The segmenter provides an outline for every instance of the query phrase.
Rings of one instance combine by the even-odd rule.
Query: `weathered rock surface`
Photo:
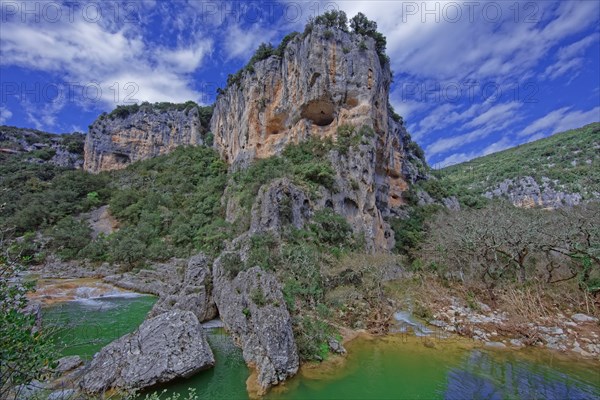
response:
[[[184,277],[186,265],[186,260],[182,259],[172,259],[167,262],[158,264],[153,264],[151,269],[141,269],[137,271],[115,274],[104,277],[104,281],[121,288],[138,292],[152,294],[160,297],[168,295],[174,287],[178,287]]]
[[[31,153],[31,157],[27,159],[28,162],[41,164],[47,163],[70,169],[78,169],[82,167],[83,163],[83,146],[85,137],[82,133],[64,134],[55,134],[39,131],[34,129],[20,128],[8,126],[0,126],[0,156],[5,155],[9,156],[14,155]],[[44,154],[43,158],[40,158],[42,152]]]
[[[583,202],[583,198],[581,194],[577,193],[568,193],[561,190],[559,182],[543,177],[540,185],[532,176],[526,176],[519,179],[507,179],[501,183],[495,188],[486,192],[484,196],[490,199],[499,197],[507,199],[516,206],[526,208],[539,207],[555,209],[565,207],[570,207],[578,205]]]
[[[203,329],[194,314],[186,311],[174,310],[145,321],[136,331],[112,342],[95,355],[80,381],[80,386],[83,391],[92,394],[102,393],[112,388],[143,388],[170,381],[176,378],[189,377],[202,370],[212,367],[216,361],[207,342]]]
[[[201,124],[198,108],[192,105],[184,109],[175,106],[171,108],[156,108],[149,104],[140,106],[138,111],[121,116],[101,115],[91,126],[85,142],[85,155],[84,170],[95,173],[107,170],[121,169],[133,162],[169,153],[179,146],[186,145],[197,145],[203,143],[203,135],[206,130]]]
[[[201,253],[190,258],[187,265],[183,278],[181,282],[169,288],[169,293],[163,293],[155,304],[149,315],[150,317],[161,314],[172,309],[176,309],[193,312],[200,322],[211,320],[217,316],[217,309],[212,297],[212,277],[211,270],[212,266],[208,257]]]
[[[213,269],[214,279],[214,295],[221,319],[242,348],[244,361],[257,369],[257,382],[262,392],[296,374],[299,366],[299,359],[292,329],[291,318],[284,301],[279,282],[273,275],[256,267],[240,272],[235,278],[231,279],[223,264],[223,260],[230,254],[226,252],[215,261]]]
[[[289,42],[282,57],[274,56],[254,64],[253,71],[242,73],[240,82],[232,84],[218,96],[211,124],[211,130],[215,136],[215,146],[223,158],[235,168],[243,168],[256,158],[264,158],[281,153],[287,144],[300,142],[312,136],[336,138],[339,126],[351,125],[357,128],[365,127],[375,133],[356,150],[344,155],[331,152],[331,161],[338,174],[336,183],[341,184],[340,191],[323,200],[352,220],[354,228],[366,232],[375,248],[389,249],[392,244],[389,227],[382,219],[403,203],[402,194],[412,182],[424,177],[423,162],[401,121],[394,120],[388,106],[388,99],[391,76],[388,62],[382,66],[372,38],[336,30],[328,31],[320,26],[315,26],[312,32],[305,37],[299,35]],[[232,220],[230,211],[235,209],[234,205],[228,204],[228,219]]]
[[[57,365],[54,371],[60,374],[71,371],[83,364],[83,360],[78,356],[68,356],[60,358],[57,362]]]
[[[92,238],[95,239],[101,234],[108,236],[115,231],[118,227],[118,220],[110,214],[109,207],[105,205],[82,215],[82,218],[86,220],[92,230]]]

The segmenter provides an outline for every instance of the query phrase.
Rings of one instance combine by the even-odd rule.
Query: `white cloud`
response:
[[[259,24],[254,24],[248,29],[244,29],[237,24],[231,24],[226,32],[224,42],[225,55],[227,60],[236,59],[241,59],[246,60],[250,58],[260,43],[264,42],[267,43],[272,41],[277,34],[277,30],[263,29]]]
[[[572,110],[572,107],[565,107],[554,110],[543,117],[538,119],[529,125],[518,134],[519,137],[523,137],[543,133],[547,133],[552,134],[580,127],[587,124],[595,122],[600,122],[600,105],[587,111],[579,110]]]
[[[452,165],[457,164],[497,152],[513,147],[517,144],[512,141],[507,137],[503,137],[502,139],[489,145],[482,150],[465,153],[465,152],[458,153],[452,154],[448,156],[441,161],[435,164],[433,168],[443,168]]]
[[[585,60],[583,55],[587,48],[596,42],[598,39],[596,34],[592,34],[576,42],[560,48],[556,54],[556,60],[554,64],[548,66],[545,70],[543,76],[544,78],[555,79],[568,73],[571,73],[571,79],[577,76],[583,65]]]
[[[464,128],[476,128],[476,129],[461,135],[455,135],[443,137],[436,140],[426,147],[426,153],[429,158],[452,150],[488,137],[493,133],[502,132],[503,140],[507,135],[506,130],[517,121],[523,117],[517,112],[522,104],[511,101],[510,103],[502,103],[488,108],[485,112],[481,112],[474,118],[464,125]],[[470,107],[465,113],[471,113],[474,107]],[[478,107],[480,112],[482,108]]]
[[[56,126],[57,120],[57,114],[63,109],[66,104],[66,99],[64,96],[53,101],[42,104],[32,102],[26,99],[20,103],[29,121],[39,130],[44,130]]]
[[[0,107],[0,124],[4,124],[11,118],[13,114],[12,113],[8,108],[4,107]]]
[[[203,94],[196,89],[191,74],[199,69],[213,48],[213,40],[193,33],[189,44],[178,38],[178,44],[167,47],[148,42],[141,27],[137,24],[94,23],[86,22],[79,13],[74,13],[75,17],[72,23],[66,18],[58,22],[23,23],[20,19],[3,22],[0,46],[2,53],[0,65],[13,65],[56,74],[56,84],[100,85],[101,91],[100,102],[110,108],[132,99],[151,102],[160,101],[182,102],[188,100],[201,101]],[[47,105],[45,113],[30,113],[30,119],[37,126],[44,125],[51,126],[57,121],[47,113],[60,110],[56,105]],[[83,105],[89,97],[76,90],[73,101]],[[125,87],[129,82],[137,86],[136,93],[128,97],[133,92]]]

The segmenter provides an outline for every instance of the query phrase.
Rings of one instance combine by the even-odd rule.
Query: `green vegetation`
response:
[[[482,194],[497,187],[500,183],[507,179],[517,180],[522,177],[531,176],[541,185],[543,177],[558,181],[557,189],[569,193],[579,193],[585,198],[590,198],[592,192],[600,193],[600,153],[598,149],[600,145],[600,123],[594,123],[584,127],[557,134],[550,137],[496,153],[464,163],[445,168],[433,173],[441,180],[442,185],[455,193],[466,192]]]
[[[127,117],[140,111],[160,112],[173,111],[185,111],[197,108],[201,117],[202,126],[207,127],[212,115],[213,107],[211,106],[202,107],[193,101],[188,101],[183,103],[157,102],[152,104],[148,102],[142,102],[141,104],[119,105],[110,113],[101,115],[99,119],[102,120],[105,118],[113,119],[118,118],[122,119]]]
[[[436,172],[437,178],[419,182],[404,194],[407,205],[404,209],[406,217],[389,220],[395,232],[396,251],[406,257],[414,271],[432,273],[443,281],[464,284],[470,294],[477,291],[477,285],[483,285],[490,293],[514,285],[525,286],[534,281],[547,292],[564,283],[574,282],[583,293],[600,293],[600,224],[598,204],[594,202],[580,206],[551,211],[536,208],[530,209],[517,208],[505,200],[489,200],[481,195],[507,179],[515,180],[524,176],[533,176],[540,184],[542,176],[556,179],[563,191],[580,193],[587,197],[591,192],[598,192],[600,179],[595,167],[599,160],[597,149],[600,145],[600,124],[596,123],[485,157]],[[451,212],[442,207],[443,200],[455,196],[460,202],[461,210]],[[436,203],[428,204],[418,201],[425,196],[421,191],[427,193]]]
[[[296,316],[293,324],[294,330],[294,336],[297,346],[299,355],[302,360],[309,361],[322,361],[327,358],[329,351],[328,341],[338,334],[333,327],[324,321],[320,319],[307,316]]]
[[[108,177],[103,175],[91,175],[81,171],[71,171],[48,163],[44,164],[31,163],[27,161],[28,153],[4,157],[0,166],[0,226],[12,229],[14,235],[18,236],[30,231],[49,228],[65,217],[87,211],[92,207],[97,205],[93,198],[89,198],[88,194],[95,192],[99,201],[105,201],[109,195],[107,187]]]
[[[98,240],[106,240],[110,248],[109,257],[116,261],[125,261],[133,263],[143,258],[156,259],[165,259],[174,255],[185,256],[196,250],[202,250],[214,256],[222,249],[223,240],[228,237],[228,227],[223,218],[223,212],[220,200],[226,184],[226,166],[219,158],[214,150],[204,147],[179,147],[171,154],[133,164],[125,170],[113,173],[112,183],[113,191],[109,203],[112,214],[119,219],[123,228],[108,238]]]
[[[333,35],[332,29],[338,29],[349,33],[348,22],[353,33],[372,38],[375,42],[375,48],[379,57],[382,66],[389,62],[389,58],[386,54],[387,39],[384,35],[377,31],[377,23],[368,19],[363,13],[359,13],[348,21],[346,13],[340,10],[331,10],[315,18],[311,17],[308,21],[303,34],[304,38],[312,32],[316,24],[327,28],[324,33],[326,39],[330,39]],[[366,50],[369,48],[363,40],[359,45],[360,50]]]
[[[313,137],[306,141],[288,146],[281,156],[272,157],[255,161],[249,168],[235,172],[232,176],[228,186],[228,195],[237,199],[240,206],[249,211],[244,215],[248,216],[250,208],[259,190],[263,185],[276,179],[286,177],[296,184],[306,188],[313,192],[321,185],[333,190],[335,173],[326,156],[334,146],[332,140],[322,140]],[[246,230],[248,221],[239,221],[241,231]]]
[[[375,48],[380,59],[381,65],[389,64],[389,58],[386,54],[387,39],[383,34],[377,31],[377,23],[368,19],[363,13],[360,12],[350,20],[350,26],[354,33],[373,38],[375,42]]]
[[[23,271],[19,258],[14,259],[0,258],[0,399],[21,399],[17,385],[26,384],[50,372],[53,366],[51,362],[55,359],[56,355],[53,350],[53,345],[49,337],[49,332],[40,332],[36,326],[36,315],[25,311],[28,304],[26,294],[34,289],[35,281],[21,282],[18,277]]]

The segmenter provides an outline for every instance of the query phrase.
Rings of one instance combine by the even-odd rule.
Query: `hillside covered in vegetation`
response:
[[[466,193],[480,194],[490,198],[495,197],[513,198],[515,202],[529,194],[542,196],[544,191],[552,191],[580,197],[577,202],[600,198],[600,123],[593,123],[581,128],[559,133],[552,136],[432,172],[446,190],[455,195]]]

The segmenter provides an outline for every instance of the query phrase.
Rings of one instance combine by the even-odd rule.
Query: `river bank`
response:
[[[350,399],[379,398],[439,398],[460,394],[484,395],[478,388],[508,394],[502,388],[507,385],[522,394],[543,390],[552,395],[546,398],[564,398],[565,393],[579,394],[581,398],[592,398],[600,389],[593,385],[599,365],[594,359],[585,359],[580,353],[551,351],[547,348],[513,346],[510,342],[504,347],[485,343],[502,343],[509,339],[489,334],[494,340],[485,341],[485,337],[470,338],[451,330],[431,325],[420,325],[417,319],[404,316],[394,324],[395,334],[380,336],[371,334],[364,330],[340,329],[347,355],[331,355],[322,363],[303,363],[297,376],[271,390],[264,399],[325,399],[335,395]],[[65,319],[71,322],[70,332],[86,332],[85,342],[94,344],[94,348],[77,346],[76,340],[81,340],[81,335],[73,334],[68,339],[73,351],[62,354],[79,354],[87,358],[103,346],[94,335],[100,334],[106,342],[128,332],[100,331],[94,328],[108,321],[141,321],[154,303],[149,301],[144,307],[128,308],[140,298],[127,295],[121,299],[109,296],[101,300],[106,307],[95,307],[90,302],[68,300],[61,303],[54,302],[43,309],[46,322],[50,319],[61,325]],[[208,339],[215,354],[216,363],[213,369],[199,373],[193,377],[161,386],[168,393],[187,393],[187,388],[195,388],[197,393],[215,398],[256,398],[256,392],[249,390],[247,384],[251,379],[251,371],[245,364],[240,350],[223,328],[208,328]],[[42,280],[39,294],[48,293],[48,288],[73,288],[75,282],[95,287],[102,281],[83,279],[79,280]],[[538,382],[534,386],[526,385],[518,379],[517,372],[503,378],[497,373],[503,366],[512,368]],[[476,313],[456,307],[442,313],[452,313],[456,321],[475,320]],[[230,386],[231,390],[222,391],[224,386]],[[405,374],[411,378],[400,379]],[[128,331],[136,329],[132,324]]]

